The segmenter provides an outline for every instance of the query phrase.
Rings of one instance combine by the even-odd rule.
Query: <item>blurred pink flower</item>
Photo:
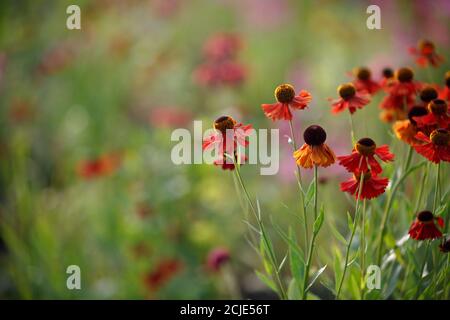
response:
[[[225,60],[234,59],[242,46],[242,42],[239,35],[231,33],[216,33],[207,40],[204,45],[203,49],[203,53],[206,59],[210,61],[218,61]]]
[[[221,247],[213,249],[209,253],[207,259],[207,266],[210,270],[215,272],[219,271],[222,266],[229,261],[230,257],[230,255],[229,251],[225,248],[219,248]]]
[[[152,126],[160,128],[170,128],[183,127],[190,123],[192,119],[192,115],[191,112],[184,109],[182,111],[179,107],[162,106],[160,107],[155,107],[150,110],[149,118],[149,122]]]

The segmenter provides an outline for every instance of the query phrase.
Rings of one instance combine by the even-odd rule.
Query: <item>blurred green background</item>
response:
[[[280,128],[282,141],[280,172],[275,176],[260,176],[257,165],[244,166],[242,171],[252,194],[259,198],[266,217],[300,231],[300,226],[291,214],[298,207],[293,162],[287,141],[288,127],[281,122],[273,123],[264,117],[259,105],[274,102],[273,89],[284,81],[312,93],[314,99],[308,110],[294,114],[298,141],[303,127],[318,122],[328,131],[328,142],[338,155],[346,153],[351,149],[348,119],[345,115],[332,116],[327,98],[336,97],[336,86],[351,79],[346,73],[358,66],[369,66],[378,80],[383,67],[415,66],[407,50],[423,37],[434,41],[440,53],[445,56],[450,46],[449,25],[450,1],[398,1],[192,0],[109,0],[83,1],[5,0],[0,4],[0,298],[88,298],[142,299],[147,298],[270,298],[275,296],[255,277],[254,269],[260,268],[260,260],[245,240],[248,233],[230,172],[208,165],[175,166],[170,159],[172,130],[179,127],[192,128],[193,119],[204,121],[204,129],[221,115],[229,115],[256,128]],[[211,86],[198,84],[194,72],[206,60],[202,52],[205,41],[222,32],[237,34],[243,46],[235,59],[245,70],[245,79],[239,83]],[[320,197],[327,205],[326,223],[342,228],[346,226],[345,211],[352,203],[337,187],[346,174],[336,165],[319,172],[322,181]],[[378,96],[369,106],[354,115],[356,135],[369,135],[380,143],[389,143],[388,125],[378,121]],[[231,261],[218,271],[211,270],[206,263],[208,255],[215,248],[228,248]],[[366,8],[371,4],[380,5],[382,30],[368,30]],[[81,7],[81,30],[68,30],[66,9],[72,3]],[[81,290],[68,290],[66,269],[70,264],[81,267]],[[331,232],[322,232],[319,245],[330,248],[336,245]],[[105,174],[88,177],[82,172],[106,164],[111,165]],[[431,75],[438,83],[449,66],[448,59],[442,67],[431,71]],[[333,261],[328,250],[321,250],[319,259]],[[402,154],[407,148],[395,141],[393,151]],[[426,81],[431,76],[419,68],[417,78]],[[171,266],[161,271],[161,264],[168,261]],[[319,291],[318,295],[326,299],[328,293]],[[282,244],[274,233],[273,242]]]

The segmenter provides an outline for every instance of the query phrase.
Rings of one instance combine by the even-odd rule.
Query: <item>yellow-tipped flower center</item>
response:
[[[294,99],[295,95],[295,91],[292,85],[288,84],[280,84],[275,90],[275,96],[278,102],[285,103],[289,103]]]
[[[214,121],[214,128],[224,133],[225,133],[227,129],[233,129],[236,124],[236,122],[232,117],[228,116],[224,116],[220,117]]]
[[[337,91],[340,97],[345,100],[348,100],[355,96],[356,92],[356,90],[353,84],[351,83],[347,83],[339,86]]]
[[[437,99],[432,101],[428,104],[428,110],[435,115],[443,115],[447,113],[448,107],[445,101],[441,99]]]
[[[368,138],[365,138],[361,139],[356,143],[355,148],[359,154],[360,153],[361,155],[368,156],[372,155],[375,153],[376,145],[374,141],[372,139]]]
[[[432,142],[434,144],[438,146],[448,146],[450,141],[450,134],[448,130],[444,129],[435,129],[430,135],[430,139]]]
[[[401,82],[409,82],[413,80],[414,76],[414,75],[413,71],[409,68],[401,68],[397,70],[395,75],[397,80]]]

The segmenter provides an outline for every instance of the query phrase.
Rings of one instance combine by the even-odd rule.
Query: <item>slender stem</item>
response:
[[[361,297],[362,301],[364,299],[365,289],[365,261],[366,235],[365,225],[366,221],[366,199],[364,199],[363,204],[362,218],[361,225],[361,248],[360,246],[361,252],[360,251],[361,258],[360,256],[361,261],[360,265],[361,269]]]
[[[426,250],[425,255],[421,268],[420,272],[420,276],[419,281],[417,285],[417,290],[415,295],[414,300],[417,300],[420,295],[421,287],[423,276],[423,274],[427,260],[428,258],[430,245],[430,241],[427,241],[426,246]]]
[[[235,172],[242,189],[243,189],[244,193],[256,220],[261,231],[262,240],[267,249],[270,261],[272,265],[277,283],[280,297],[283,299],[288,299],[282,283],[279,273],[278,267],[276,261],[275,256],[270,245],[265,229],[263,224],[259,217],[244,183],[240,173],[239,165],[235,161]]]
[[[308,232],[308,219],[306,209],[306,207],[302,182],[302,178],[301,171],[300,167],[296,164],[297,171],[297,175],[296,176],[299,189],[300,193],[302,210],[303,215],[304,231],[304,236],[305,246],[307,246],[309,237]],[[292,143],[294,152],[297,150],[297,146],[296,142],[295,137],[292,120],[289,120],[289,123],[291,134]]]
[[[433,205],[433,214],[437,208],[438,202],[439,185],[440,177],[440,162],[439,162],[436,167],[435,187],[435,191]],[[440,198],[439,201],[440,203]]]
[[[308,256],[305,268],[304,278],[303,285],[303,293],[302,298],[304,301],[307,297],[307,291],[306,289],[308,284],[309,276],[309,272],[312,261],[313,252],[315,247],[315,240],[317,236],[318,232],[313,232],[313,234],[311,239],[311,243],[310,243]],[[318,203],[318,170],[317,165],[314,165],[314,217],[315,221],[316,221],[318,214],[317,201]]]
[[[351,113],[349,113],[349,120],[351,128],[351,139],[352,145],[354,145],[356,141],[354,132],[354,128],[353,117]]]
[[[411,161],[407,161],[407,166],[405,166],[405,169],[401,176],[394,184],[392,188],[390,193],[389,193],[385,208],[382,218],[380,230],[380,235],[378,243],[377,264],[379,265],[381,264],[383,249],[383,244],[384,236],[386,229],[386,224],[388,220],[393,201],[396,193],[399,187],[406,177],[406,174],[409,168]]]
[[[361,174],[359,184],[358,196],[357,196],[355,208],[355,215],[352,232],[346,248],[346,254],[345,259],[344,270],[339,284],[338,289],[336,296],[336,300],[338,300],[341,292],[342,287],[345,277],[347,269],[351,245],[357,228],[359,217],[359,205],[362,191],[364,178],[364,174]]]
[[[427,165],[426,167],[423,171],[422,174],[420,187],[419,192],[416,203],[414,213],[418,212],[420,208],[422,200],[424,188],[426,183],[428,172],[429,164],[427,161]]]

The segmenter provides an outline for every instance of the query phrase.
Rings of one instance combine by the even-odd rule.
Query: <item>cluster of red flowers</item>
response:
[[[246,71],[243,65],[237,61],[237,55],[242,46],[241,40],[236,34],[222,33],[214,35],[209,39],[206,42],[203,49],[203,53],[205,61],[200,65],[197,68],[194,73],[194,77],[197,83],[203,86],[207,86],[211,87],[223,85],[230,85],[232,86],[241,84],[245,79],[246,75]]]
[[[170,280],[176,274],[181,270],[183,265],[180,260],[171,258],[172,259],[166,259],[159,262],[155,267],[155,268],[147,273],[144,278],[144,283],[148,290],[152,291],[156,290],[160,288]]]

